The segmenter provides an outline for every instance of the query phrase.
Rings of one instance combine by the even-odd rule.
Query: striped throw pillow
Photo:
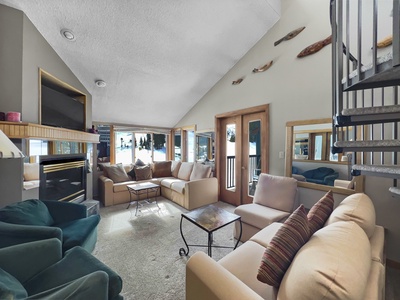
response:
[[[279,287],[281,281],[290,264],[297,252],[308,240],[310,236],[309,226],[307,217],[307,213],[303,205],[300,205],[288,218],[274,236],[265,251],[257,275],[257,279],[262,282],[272,286]]]
[[[316,203],[313,206],[310,210],[307,216],[309,221],[310,233],[311,235],[323,227],[333,210],[334,204],[333,192],[330,190]]]

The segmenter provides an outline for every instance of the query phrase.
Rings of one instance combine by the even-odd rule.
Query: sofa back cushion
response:
[[[8,223],[24,225],[50,226],[54,224],[54,221],[48,210],[47,206],[41,201],[36,199],[32,199],[12,204],[0,209],[0,221]]]
[[[103,166],[103,173],[104,171],[107,175],[106,176],[112,180],[115,183],[127,181],[131,180],[130,179],[128,176],[122,163],[117,164],[108,166]]]
[[[182,180],[188,181],[190,180],[190,176],[193,168],[194,163],[190,162],[182,162],[180,166],[177,178],[181,179]]]
[[[171,161],[171,173],[173,177],[178,178],[178,175],[181,164],[181,161]]]
[[[39,163],[24,163],[24,171],[23,176],[25,181],[39,180]]]
[[[0,299],[25,299],[29,296],[28,295],[25,289],[19,281],[14,277],[2,269],[0,269]]]
[[[190,179],[191,181],[194,180],[211,177],[210,176],[211,172],[212,169],[211,166],[205,165],[198,163],[194,163],[192,173],[191,171]]]
[[[293,212],[294,204],[296,199],[297,187],[297,180],[289,177],[277,176],[261,173],[259,177],[257,186],[253,200],[254,203],[262,205],[273,208],[279,210],[289,212]]]
[[[376,221],[375,209],[371,199],[367,195],[363,193],[357,193],[349,196],[344,199],[334,210],[328,219],[325,225],[329,225],[335,222],[340,221],[353,221],[357,223],[365,232],[369,239],[373,234],[375,229]]]
[[[171,166],[172,162],[170,161],[155,161],[153,164],[153,173],[152,177],[154,178],[165,177],[171,177],[172,175]]]
[[[282,280],[278,293],[278,299],[363,299],[370,271],[371,263],[371,250],[368,238],[361,228],[353,221],[348,222],[340,221],[323,228],[316,232],[304,246],[299,250]]]

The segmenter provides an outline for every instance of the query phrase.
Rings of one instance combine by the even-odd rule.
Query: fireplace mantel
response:
[[[19,123],[13,122],[0,121],[0,128],[9,138],[22,139],[36,139],[54,141],[69,141],[87,143],[99,143],[99,134],[88,133],[80,131],[54,127],[31,123],[17,122]]]

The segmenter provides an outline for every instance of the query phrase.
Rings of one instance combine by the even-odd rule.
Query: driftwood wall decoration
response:
[[[317,42],[307,47],[300,52],[297,56],[299,58],[313,54],[317,52],[327,45],[329,45],[332,41],[332,36],[330,36],[325,39]]]
[[[258,73],[263,72],[267,70],[272,66],[273,62],[273,60],[272,60],[263,66],[259,68],[254,68],[252,72],[254,73]]]
[[[393,36],[391,35],[389,36],[388,36],[381,40],[377,43],[377,48],[383,48],[388,46],[392,44]]]
[[[297,29],[292,31],[287,34],[282,38],[275,42],[274,45],[275,46],[279,45],[282,41],[286,41],[291,39],[295,37],[307,27],[301,27]]]
[[[243,77],[241,78],[240,78],[236,80],[232,81],[232,85],[237,85],[241,83],[244,79]]]

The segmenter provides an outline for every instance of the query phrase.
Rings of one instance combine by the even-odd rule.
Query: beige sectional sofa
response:
[[[211,176],[211,167],[198,163],[169,161],[167,162],[155,162],[150,165],[151,171],[151,175],[140,178],[140,180],[135,180],[127,174],[132,174],[133,165],[127,165],[123,166],[126,173],[126,180],[123,179],[125,175],[119,176],[110,176],[110,174],[104,174],[99,177],[99,187],[100,199],[104,206],[108,206],[130,202],[130,195],[126,185],[142,182],[151,182],[160,186],[160,194],[164,197],[189,210],[197,208],[201,206],[217,202],[218,198],[218,183],[217,178]],[[143,165],[142,169],[135,167],[136,172],[141,172],[147,167]],[[145,199],[148,195],[142,194],[139,199]],[[150,193],[149,196],[154,197],[155,193]],[[132,195],[132,200],[136,200],[136,196]],[[106,172],[111,172],[109,167]],[[110,177],[115,177],[113,181]],[[164,169],[167,166],[169,170]]]
[[[332,213],[322,228],[316,231],[300,249],[294,257],[284,275],[279,287],[273,287],[258,281],[257,275],[265,250],[273,237],[282,225],[282,223],[273,223],[256,234],[235,250],[217,262],[210,258],[204,252],[197,252],[189,260],[186,267],[186,299],[283,299],[294,299],[298,300],[309,299],[369,299],[380,300],[385,298],[385,264],[384,241],[384,228],[375,224],[375,211],[371,200],[366,194],[358,193],[345,198]]]

